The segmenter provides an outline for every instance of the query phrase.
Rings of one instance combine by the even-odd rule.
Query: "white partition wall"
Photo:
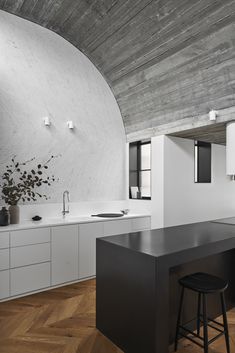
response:
[[[194,183],[194,141],[180,138],[163,136],[152,137],[152,198],[151,202],[152,214],[152,228],[157,228],[161,227],[161,220],[164,227],[183,224],[211,220],[219,218],[230,217],[235,215],[235,183],[231,181],[226,175],[226,150],[225,146],[217,145],[212,145],[212,183]]]

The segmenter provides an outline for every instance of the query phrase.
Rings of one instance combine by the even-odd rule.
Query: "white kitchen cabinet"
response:
[[[132,231],[134,232],[146,230],[150,230],[151,228],[151,218],[146,216],[147,217],[141,217],[132,219]]]
[[[9,269],[9,249],[1,249],[0,252],[0,271],[3,270]]]
[[[53,286],[91,277],[96,276],[96,238],[133,232],[151,229],[151,217],[147,216],[133,218],[126,218],[94,221],[87,223],[69,224],[18,230],[7,231],[0,232],[0,299],[4,300],[10,297],[28,293]]]
[[[9,288],[9,270],[5,270],[7,271],[0,271],[0,299],[3,299],[9,297],[10,293]]]
[[[10,285],[11,291],[10,295],[12,296],[33,291],[49,287],[50,285],[50,263],[44,263],[23,267],[16,268],[10,270]]]
[[[66,226],[51,227],[51,237],[52,245],[51,243],[52,251],[52,285],[55,285],[71,281],[78,279],[78,225],[70,225]]]
[[[0,235],[0,249],[10,248],[9,247],[9,233],[7,232],[1,232]]]
[[[120,234],[129,233],[132,231],[132,224],[131,219],[123,219],[119,220],[106,221],[102,224],[104,224],[104,236],[108,236]]]
[[[10,233],[10,246],[13,247],[28,245],[42,243],[50,242],[50,228],[33,228],[35,229],[19,230]]]
[[[49,262],[50,260],[50,243],[44,243],[42,244],[38,244],[19,247],[11,248],[10,251],[10,260],[11,258],[10,264],[11,268],[24,266],[39,263],[45,262]]]
[[[96,272],[96,238],[103,236],[103,232],[104,222],[99,222],[95,223],[79,224],[78,241],[78,275],[80,279],[88,277],[95,276]]]

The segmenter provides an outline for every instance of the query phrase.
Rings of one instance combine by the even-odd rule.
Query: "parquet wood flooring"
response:
[[[95,328],[95,279],[75,284],[32,295],[6,302],[0,303],[0,353],[123,353]],[[231,346],[231,353],[235,353],[235,310],[228,312],[228,317],[230,326]],[[196,346],[196,347],[186,340],[180,343],[178,353],[198,353],[203,351]],[[216,342],[211,347],[210,353],[226,353],[223,337]]]

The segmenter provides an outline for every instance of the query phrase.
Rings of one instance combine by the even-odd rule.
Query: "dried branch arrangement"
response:
[[[47,174],[48,166],[52,160],[57,157],[52,155],[44,164],[37,164],[33,169],[29,170],[28,166],[35,160],[35,158],[22,162],[17,161],[16,156],[13,157],[10,164],[6,166],[6,170],[1,177],[2,181],[1,185],[2,197],[6,204],[11,205],[17,205],[21,201],[35,201],[39,198],[43,198],[48,199],[48,196],[37,191],[37,189],[44,185],[50,186],[56,180],[54,175],[48,176]]]

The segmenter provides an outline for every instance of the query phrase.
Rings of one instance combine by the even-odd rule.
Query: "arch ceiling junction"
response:
[[[192,128],[197,127],[199,135],[201,126],[204,140],[209,139],[213,142],[224,143],[224,122],[231,119],[235,109],[235,93],[234,89],[235,67],[235,0],[81,0],[0,0],[0,9],[4,10],[36,23],[59,34],[86,54],[101,72],[112,89],[121,110],[127,136],[129,140],[137,139],[140,135],[146,137],[160,133],[179,133],[184,135],[183,131],[188,130],[188,136],[192,135]],[[217,128],[209,126],[210,131],[207,136],[207,125],[213,124],[208,121],[207,114],[211,108],[221,111]]]

